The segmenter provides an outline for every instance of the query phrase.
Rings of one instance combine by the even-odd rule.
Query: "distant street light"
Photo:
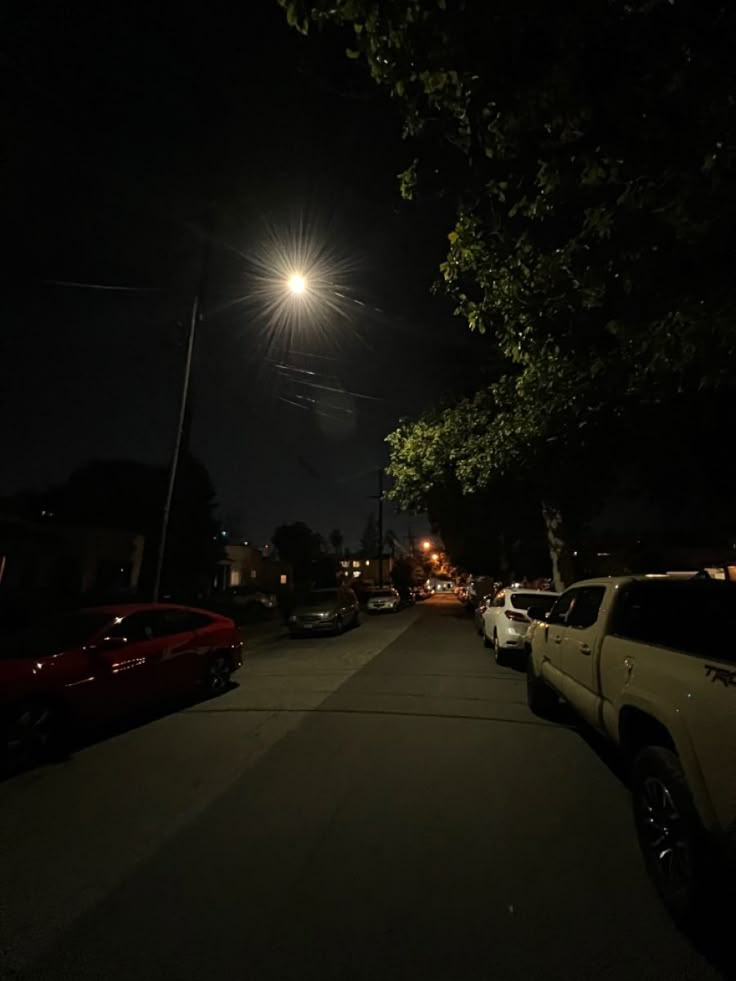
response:
[[[431,547],[431,542],[427,540],[424,540],[422,544],[422,548],[424,551],[428,551]]]
[[[439,559],[439,554],[435,552],[436,553],[433,553],[431,557],[432,561],[437,562]]]
[[[306,290],[307,286],[305,278],[298,274],[293,274],[288,281],[288,287],[291,292],[295,294],[303,294]]]

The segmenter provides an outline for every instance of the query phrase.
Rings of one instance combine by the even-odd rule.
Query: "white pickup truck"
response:
[[[617,745],[631,767],[631,783],[637,832],[650,875],[671,912],[683,922],[702,912],[707,883],[716,863],[736,859],[736,584],[716,581],[677,581],[659,577],[624,577],[580,581],[563,593],[545,618],[544,610],[528,612],[536,620],[531,635],[527,674],[529,708],[539,715],[551,717],[559,706],[559,695],[589,724]]]

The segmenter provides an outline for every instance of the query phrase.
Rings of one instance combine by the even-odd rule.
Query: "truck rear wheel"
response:
[[[679,758],[672,750],[651,745],[640,752],[633,762],[631,784],[634,814],[639,842],[648,872],[661,898],[676,921],[682,924],[691,924],[698,914],[704,914],[708,895],[709,864],[706,840]]]
[[[530,655],[527,659],[526,681],[528,706],[534,714],[542,718],[551,719],[556,715],[559,707],[559,699],[555,692],[535,673],[532,659]]]

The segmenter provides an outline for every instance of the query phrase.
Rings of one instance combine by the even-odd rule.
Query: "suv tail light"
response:
[[[505,610],[504,613],[505,617],[510,620],[516,622],[522,622],[527,623],[529,622],[528,618],[521,613],[513,610]]]

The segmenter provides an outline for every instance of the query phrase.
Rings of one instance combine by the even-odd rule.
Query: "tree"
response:
[[[363,556],[370,558],[378,557],[381,547],[375,517],[371,512],[367,519],[360,541]]]
[[[396,558],[397,550],[403,551],[400,539],[396,532],[390,529],[384,534],[384,544],[386,548],[388,548],[392,559]]]
[[[53,512],[56,521],[72,525],[119,528],[145,535],[145,545],[139,585],[141,595],[149,595],[153,582],[167,477],[166,469],[129,460],[97,460],[75,470],[66,483],[50,489],[43,496],[46,509]],[[205,465],[186,452],[181,458],[170,518],[162,581],[164,592],[184,599],[210,590],[222,553],[220,526],[214,515],[216,503],[214,489]]]
[[[342,554],[344,539],[342,532],[338,529],[334,529],[328,536],[328,540],[334,551],[336,556],[340,557]]]
[[[404,115],[405,134],[420,155],[401,179],[405,196],[439,190],[457,199],[457,219],[442,272],[445,284],[472,330],[489,331],[517,375],[550,359],[572,368],[581,354],[601,373],[605,354],[620,357],[619,375],[639,385],[698,369],[708,385],[725,381],[729,372],[710,358],[714,347],[732,355],[736,336],[729,246],[736,199],[731,101],[736,74],[730,44],[736,13],[716,0],[637,0],[626,5],[597,0],[581,5],[548,4],[540,0],[461,0],[431,4],[369,0],[281,0],[291,22],[301,29],[330,21],[353,29],[349,56],[364,59],[375,81],[390,93]]]
[[[728,39],[734,34],[734,9],[713,0],[634,0],[630,3],[547,4],[539,0],[461,0],[431,4],[369,0],[281,1],[292,24],[305,32],[311,24],[336,23],[352,30],[348,56],[364,60],[376,82],[391,94],[404,116],[404,132],[417,155],[400,180],[404,197],[420,197],[424,208],[435,193],[455,199],[457,213],[440,282],[471,329],[487,334],[496,378],[474,398],[448,409],[443,421],[426,424],[457,437],[450,466],[465,491],[497,486],[521,461],[540,500],[552,554],[563,582],[570,573],[563,518],[567,499],[578,491],[570,474],[594,474],[602,484],[642,465],[641,440],[631,446],[619,437],[620,461],[601,451],[611,436],[639,427],[642,414],[654,422],[668,406],[699,405],[716,390],[731,388],[736,344],[735,290],[730,265],[730,239],[736,208],[736,132],[731,106],[736,75]],[[404,447],[422,473],[428,469],[410,448],[429,435],[418,426]],[[462,446],[457,431],[470,418],[474,428],[472,446]],[[714,444],[728,432],[721,422]]]
[[[322,557],[324,543],[321,535],[315,532],[303,522],[298,521],[290,524],[284,524],[276,528],[272,536],[271,540],[278,552],[280,558],[292,564],[294,571],[295,582],[304,583],[309,580],[313,564]]]
[[[416,577],[416,562],[408,557],[402,557],[392,565],[391,580],[392,584],[396,589],[405,590],[414,585]]]

